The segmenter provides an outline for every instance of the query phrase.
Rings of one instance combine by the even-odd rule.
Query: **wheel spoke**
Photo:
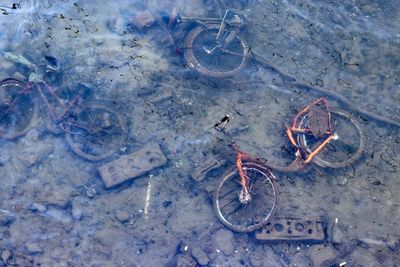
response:
[[[249,202],[245,204],[241,203],[236,192],[242,189],[239,176],[237,170],[229,174],[222,179],[214,194],[214,199],[219,201],[213,204],[216,209],[217,214],[223,223],[234,230],[243,232],[252,231],[267,223],[270,217],[276,202],[276,197],[274,185],[268,173],[264,170],[254,167],[243,166],[248,183],[254,182],[249,188],[251,198]],[[232,190],[232,186],[233,184],[236,189]],[[233,198],[228,198],[231,193]],[[223,190],[226,188],[230,188],[227,190]]]

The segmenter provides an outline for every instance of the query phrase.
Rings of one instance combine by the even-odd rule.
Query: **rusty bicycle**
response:
[[[49,119],[47,126],[48,130],[56,134],[63,132],[67,142],[71,149],[79,156],[90,161],[99,161],[111,156],[121,148],[127,132],[127,127],[126,122],[122,115],[115,109],[104,102],[98,101],[83,101],[84,91],[79,89],[78,93],[69,99],[64,99],[57,94],[57,90],[53,89],[48,83],[43,80],[43,70],[29,61],[24,57],[15,55],[8,52],[4,56],[10,60],[28,67],[31,71],[28,83],[12,78],[6,79],[0,82],[0,138],[7,139],[14,139],[27,134],[30,129],[37,125],[41,108],[40,109],[39,99],[43,100],[43,111]],[[47,69],[52,66],[46,66]]]
[[[272,174],[271,170],[282,172],[296,172],[301,170],[312,163],[322,167],[339,168],[348,166],[353,164],[362,156],[365,140],[359,124],[351,115],[339,109],[330,107],[326,98],[320,98],[303,108],[295,117],[292,123],[286,130],[286,135],[295,149],[295,159],[287,166],[282,166],[265,159],[252,157],[247,153],[240,150],[233,137],[225,128],[230,116],[226,116],[213,127],[227,136],[235,155],[235,168],[221,178],[214,189],[213,198],[213,206],[218,218],[224,225],[237,232],[252,232],[266,225],[271,219],[277,206],[277,194],[276,177]]]
[[[242,11],[235,9],[224,9],[223,11],[218,8],[220,17],[193,17],[183,16],[175,9],[169,14],[162,15],[158,12],[153,12],[146,10],[135,15],[133,21],[137,28],[141,30],[154,24],[158,24],[169,38],[171,43],[175,43],[175,39],[173,36],[173,29],[178,25],[188,25],[189,30],[183,40],[183,44],[177,46],[177,50],[181,49],[187,66],[201,74],[215,78],[226,78],[231,77],[240,72],[246,66],[249,59],[250,47],[244,39],[242,33],[245,23],[245,16]],[[217,2],[213,6],[220,7],[220,1],[214,1]]]
[[[235,168],[229,172],[218,182],[213,195],[213,203],[214,209],[219,219],[224,225],[233,230],[239,232],[252,232],[266,225],[270,220],[274,213],[277,203],[277,193],[276,179],[270,169],[257,160],[253,158],[245,152],[241,151],[231,137],[231,135],[220,125],[216,125],[215,128],[227,135],[230,139],[231,146],[235,154]]]
[[[182,17],[176,14],[170,18],[176,22],[196,22],[196,26],[188,32],[184,40],[183,53],[187,66],[201,74],[213,78],[230,79],[235,83],[233,77],[243,70],[251,60],[278,73],[283,79],[283,86],[292,86],[314,91],[333,98],[344,104],[351,109],[374,120],[400,127],[400,121],[377,114],[370,110],[359,107],[341,94],[329,88],[314,86],[305,82],[300,81],[295,77],[274,64],[264,57],[262,53],[254,50],[246,41],[244,37],[245,26],[245,20],[248,15],[245,10],[227,9],[223,13],[222,18],[198,18]],[[250,82],[246,80],[245,83]]]
[[[267,160],[261,160],[267,167],[282,172],[296,172],[302,169],[311,163],[324,168],[343,168],[354,164],[362,155],[365,148],[365,137],[360,124],[351,114],[341,109],[330,106],[326,97],[315,100],[300,111],[295,117],[291,125],[286,128],[286,134],[291,144],[295,149],[295,159],[287,166],[282,166]]]

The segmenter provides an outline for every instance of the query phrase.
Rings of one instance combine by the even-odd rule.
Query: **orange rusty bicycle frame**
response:
[[[310,111],[312,105],[318,105],[322,104],[327,106],[329,130],[325,133],[330,135],[315,149],[308,155],[304,161],[306,164],[310,163],[315,156],[333,139],[334,139],[336,134],[332,133],[331,114],[329,110],[328,100],[325,98],[321,98],[314,101],[297,114],[293,121],[291,127],[287,127],[286,132],[289,139],[292,145],[297,148],[296,157],[301,158],[301,154],[302,148],[298,146],[293,134],[302,133],[311,133],[310,129],[306,128],[299,128],[297,127],[299,119]]]
[[[241,180],[241,185],[244,193],[246,194],[250,193],[249,192],[247,185],[247,181],[246,176],[244,172],[242,167],[243,163],[243,160],[250,159],[250,156],[246,153],[242,151],[240,151],[235,143],[232,143],[232,146],[235,152],[236,156],[236,160],[235,164],[240,176]]]

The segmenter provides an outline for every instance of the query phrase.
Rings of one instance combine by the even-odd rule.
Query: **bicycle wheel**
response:
[[[81,157],[91,161],[99,161],[111,156],[122,147],[127,131],[126,123],[121,114],[115,110],[101,103],[95,102],[89,102],[72,110],[65,124],[66,140],[69,145],[74,152]]]
[[[224,225],[233,230],[239,232],[252,232],[260,228],[268,223],[275,210],[277,199],[277,193],[275,183],[275,178],[269,170],[258,164],[248,162],[243,164],[243,169],[246,175],[249,179],[249,187],[251,196],[251,200],[246,203],[242,203],[239,198],[242,187],[240,181],[240,177],[237,168],[221,179],[214,191],[213,203],[215,211],[219,219]]]
[[[211,23],[197,27],[188,33],[185,42],[184,56],[188,66],[194,69],[198,72],[204,75],[217,78],[226,78],[235,75],[245,67],[248,61],[249,55],[249,47],[242,39],[239,35],[235,35],[234,40],[223,46],[218,46],[216,42],[216,38],[221,24]]]
[[[39,107],[37,99],[30,94],[30,92],[24,92],[26,84],[18,80],[10,78],[0,82],[0,138],[9,139],[13,139],[24,135],[36,124],[39,114]]]
[[[335,140],[332,140],[328,145],[313,158],[312,162],[322,167],[339,168],[345,167],[351,165],[360,158],[364,150],[365,140],[361,126],[357,120],[349,113],[340,109],[334,108],[330,108],[334,130],[334,133],[339,137]],[[320,144],[321,140],[317,140],[308,134],[303,133],[298,135],[297,141],[302,148],[309,154]],[[301,128],[307,128],[308,124],[308,119],[306,114],[300,121],[299,126]]]

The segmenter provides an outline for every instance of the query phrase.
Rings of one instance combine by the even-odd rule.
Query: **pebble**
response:
[[[36,242],[28,242],[26,243],[26,247],[27,249],[29,254],[39,254],[43,252],[43,251],[40,247]]]
[[[214,240],[215,248],[218,249],[223,252],[226,256],[230,256],[234,251],[234,241],[235,243],[234,237],[232,232],[228,230],[221,229],[216,232],[214,236]]]
[[[122,35],[126,34],[127,29],[127,25],[124,19],[125,18],[123,18],[119,16],[113,16],[107,21],[107,25],[108,27],[111,31],[120,35]]]
[[[47,206],[43,204],[39,203],[38,203],[34,202],[36,203],[31,204],[30,209],[31,211],[36,212],[42,213],[46,212],[47,208]]]
[[[177,255],[175,261],[176,259],[176,264],[171,265],[173,266],[180,267],[195,267],[197,266],[196,262],[193,258],[188,255],[180,254],[181,255]]]
[[[82,219],[82,216],[83,212],[81,208],[76,206],[75,204],[72,208],[71,213],[74,220],[78,220],[77,221]]]
[[[0,212],[0,226],[7,226],[14,222],[15,220],[15,216],[10,213],[12,212]]]
[[[332,228],[331,237],[331,241],[335,244],[341,244],[344,238],[344,234],[338,226],[339,225],[334,225]]]
[[[206,253],[201,248],[196,246],[192,250],[192,255],[196,260],[198,264],[203,266],[208,265],[209,261],[209,259]]]
[[[122,223],[124,223],[128,222],[130,218],[130,214],[128,212],[120,210],[117,210],[115,213],[115,215],[116,219]]]
[[[172,201],[165,201],[164,200],[163,205],[164,208],[169,207],[172,203]]]
[[[388,236],[386,241],[388,246],[391,250],[395,250],[395,249],[400,243],[400,238],[397,236],[392,235],[388,235]]]
[[[89,187],[88,189],[87,187],[86,193],[87,197],[92,198],[96,196],[97,194],[97,190],[95,188],[91,187]]]
[[[1,257],[3,262],[6,263],[7,263],[7,262],[11,255],[11,253],[8,249],[4,249],[2,252]]]
[[[49,207],[45,214],[49,217],[55,220],[64,224],[67,224],[72,223],[72,219],[64,210],[53,207]]]
[[[72,194],[74,190],[72,187],[66,186],[61,187],[54,188],[53,192],[41,192],[42,196],[39,196],[38,201],[44,203],[48,205],[53,205],[62,208],[64,208],[71,204],[70,203],[71,194]]]

